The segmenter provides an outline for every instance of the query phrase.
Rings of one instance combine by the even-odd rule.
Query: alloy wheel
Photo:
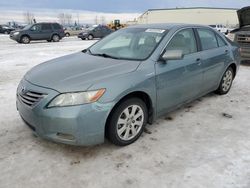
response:
[[[132,105],[123,110],[118,119],[117,124],[117,134],[120,139],[124,141],[127,141],[132,139],[138,135],[143,125],[144,119],[144,113],[141,107],[137,105]]]

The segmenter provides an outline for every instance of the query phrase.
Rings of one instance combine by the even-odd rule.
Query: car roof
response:
[[[152,28],[159,29],[165,29],[169,30],[175,28],[190,27],[202,27],[209,28],[209,27],[205,25],[193,24],[176,23],[175,23],[159,23],[155,24],[145,24],[130,26],[130,28],[143,28],[148,29]]]

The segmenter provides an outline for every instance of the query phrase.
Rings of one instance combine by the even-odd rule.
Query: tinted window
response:
[[[182,50],[184,55],[190,54],[196,52],[197,52],[196,40],[192,29],[186,29],[179,32],[172,38],[167,47],[166,50]]]
[[[31,27],[32,32],[33,31],[37,31],[41,30],[41,25],[39,24],[37,24]]]
[[[216,40],[215,34],[214,32],[208,29],[197,29],[200,39],[202,48],[202,50],[206,50],[216,48],[218,47],[217,42],[217,38]]]
[[[52,24],[54,29],[58,30],[63,28],[58,24],[54,23],[56,24]]]
[[[226,46],[227,45],[225,41],[218,35],[216,34],[217,39],[219,47]]]
[[[51,24],[42,24],[42,30],[51,30],[52,29]]]

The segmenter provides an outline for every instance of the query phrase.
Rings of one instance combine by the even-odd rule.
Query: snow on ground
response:
[[[21,120],[16,110],[15,103],[15,95],[17,84],[25,73],[32,67],[49,59],[79,51],[92,44],[94,41],[83,41],[72,37],[63,39],[60,43],[34,42],[27,45],[19,44],[0,34],[0,168],[1,172],[0,179],[0,187],[54,187],[104,187],[108,188],[127,187],[174,187],[178,188],[211,187],[233,187],[250,187],[250,90],[250,66],[241,66],[240,71],[229,94],[224,96],[218,96],[214,94],[209,94],[180,109],[173,112],[158,120],[154,124],[147,127],[148,131],[135,143],[126,147],[117,147],[106,141],[104,144],[92,147],[76,147],[53,143],[33,136],[30,130]],[[223,113],[229,113],[233,118],[223,117]]]

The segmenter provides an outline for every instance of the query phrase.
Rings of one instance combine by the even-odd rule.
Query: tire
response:
[[[5,31],[4,34],[9,34],[9,32],[7,31]]]
[[[68,37],[71,35],[68,33],[66,33],[65,36]]]
[[[81,38],[83,40],[87,40],[85,38]]]
[[[29,37],[25,35],[26,36],[22,36],[20,41],[22,42],[20,43],[26,44],[30,43],[30,38]]]
[[[234,77],[234,73],[235,74],[232,68],[233,67],[229,67],[225,72],[223,75],[223,76],[220,83],[219,87],[216,91],[217,94],[222,95],[227,94],[231,88]]]
[[[59,35],[55,34],[52,36],[52,41],[55,42],[59,42],[60,40],[60,39]]]
[[[106,132],[107,138],[114,144],[120,146],[125,146],[130,144],[136,141],[141,135],[147,122],[148,118],[148,110],[145,103],[140,99],[138,98],[131,98],[126,100],[121,103],[113,110],[111,115],[107,123],[108,128],[107,126]]]
[[[93,40],[94,36],[93,38],[93,35],[89,34],[91,35],[88,35],[88,40]]]
[[[47,40],[47,42],[51,42],[51,40]]]

